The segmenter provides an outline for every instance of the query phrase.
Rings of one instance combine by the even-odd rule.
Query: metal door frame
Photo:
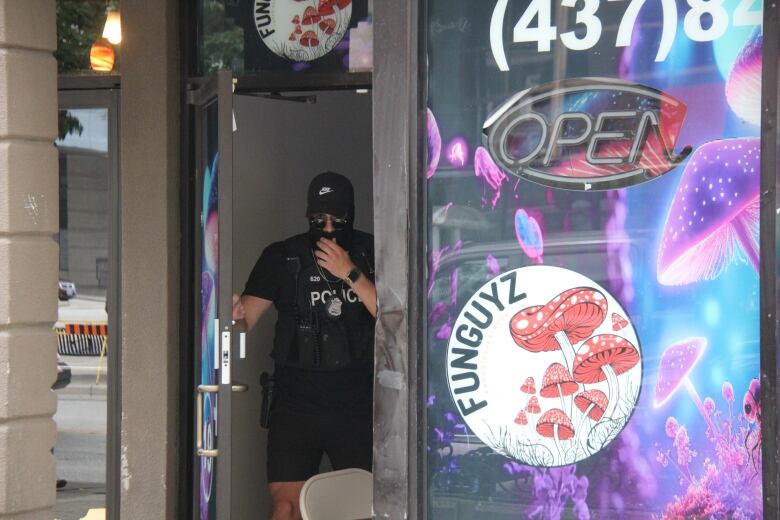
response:
[[[234,80],[230,71],[221,71],[214,75],[192,82],[188,101],[194,108],[196,188],[196,217],[202,213],[201,203],[198,195],[202,189],[200,174],[204,167],[205,145],[204,141],[203,112],[212,103],[217,103],[217,151],[219,156],[217,184],[218,196],[218,224],[219,250],[217,316],[219,328],[214,330],[217,338],[219,366],[217,400],[217,426],[216,449],[211,453],[192,451],[194,457],[207,456],[216,458],[216,510],[218,520],[229,520],[232,516],[232,448],[231,443],[232,393],[243,391],[246,387],[232,383],[231,369],[238,342],[233,340],[232,310],[233,194],[233,96]],[[193,465],[192,490],[199,489],[199,473]],[[200,330],[200,298],[195,298],[197,312],[195,324]],[[214,391],[199,384],[194,390],[196,394]],[[201,249],[200,238],[196,235],[194,253],[199,254]],[[198,504],[193,505],[193,516],[199,516]],[[199,272],[200,261],[196,259],[194,272]],[[199,372],[199,364],[196,360],[194,369]]]
[[[110,328],[108,338],[108,355],[106,458],[106,508],[108,520],[120,519],[121,449],[121,426],[122,408],[121,395],[122,383],[121,303],[121,176],[120,168],[121,144],[119,136],[120,120],[120,90],[118,77],[104,78],[97,89],[95,84],[87,81],[68,81],[68,77],[60,77],[58,95],[58,109],[106,108],[108,112],[108,162],[109,166],[108,193],[108,212],[109,216],[108,237],[108,257],[109,275],[107,295],[107,315]]]

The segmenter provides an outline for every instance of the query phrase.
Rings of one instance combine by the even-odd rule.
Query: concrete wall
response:
[[[357,228],[369,232],[373,230],[372,182],[371,95],[345,92],[318,92],[316,105],[241,96],[234,96],[237,131],[234,135],[234,291],[239,293],[263,248],[272,242],[306,231],[308,225],[304,217],[308,182],[315,174],[328,169],[342,173],[351,179],[355,188]],[[251,387],[247,394],[233,394],[233,511],[237,518],[266,518],[270,504],[267,492],[265,451],[267,431],[260,428],[258,421],[260,402],[259,375],[263,370],[272,371],[272,363],[268,356],[273,338],[273,327],[276,315],[275,311],[268,313],[249,335],[247,342],[248,358],[234,363],[234,379]]]
[[[57,153],[52,143],[56,137],[57,83],[56,63],[52,54],[56,46],[55,0],[0,0],[0,519],[33,520],[51,518],[50,508],[55,500],[55,463],[50,451],[55,441],[55,425],[52,419],[57,400],[50,388],[56,376],[56,341],[51,328],[57,316],[55,292],[58,268],[58,251],[54,236],[58,229],[58,198]]]
[[[121,0],[123,34],[121,66],[122,84],[121,109],[121,270],[122,326],[121,519],[176,519],[176,478],[178,365],[179,201],[179,107],[178,20],[175,0]]]

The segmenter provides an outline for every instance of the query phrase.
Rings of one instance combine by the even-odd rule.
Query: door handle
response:
[[[203,394],[208,393],[217,393],[219,390],[219,385],[198,385],[197,390],[197,402],[196,406],[197,410],[197,434],[196,445],[197,455],[203,457],[216,457],[218,454],[218,449],[204,449],[203,444],[203,427],[202,420]],[[240,393],[248,391],[248,385],[242,384],[231,385],[231,392]]]

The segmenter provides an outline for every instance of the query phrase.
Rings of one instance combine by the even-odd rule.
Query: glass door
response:
[[[58,376],[53,388],[57,394],[58,404],[55,420],[58,433],[53,453],[57,461],[57,500],[53,511],[59,519],[78,519],[94,510],[114,519],[118,513],[120,395],[119,288],[119,189],[118,132],[119,88],[95,90],[59,90],[59,130],[56,144],[59,160],[59,248],[58,319],[54,327],[58,341]],[[36,195],[28,195],[30,208],[37,208]]]
[[[202,520],[216,519],[227,520],[231,518],[231,407],[232,393],[246,391],[246,386],[233,382],[230,374],[235,351],[240,346],[232,338],[232,136],[234,129],[232,106],[233,77],[227,70],[205,79],[191,94],[196,130],[196,164],[198,179],[197,216],[199,220],[196,254],[197,292],[201,295],[196,300],[196,346],[197,355],[194,395],[196,402],[196,421],[193,426],[196,433],[194,491],[196,498],[195,516]]]
[[[663,518],[759,518],[763,516],[761,387],[774,379],[774,367],[761,367],[759,236],[761,152],[762,2],[673,0],[616,2],[535,0],[528,2],[427,1],[427,134],[421,144],[427,151],[425,234],[428,260],[426,358],[426,515],[431,519],[658,517]]]

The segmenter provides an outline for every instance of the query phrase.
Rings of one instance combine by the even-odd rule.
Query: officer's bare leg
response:
[[[270,520],[301,520],[299,504],[300,493],[305,481],[296,481],[294,482],[276,482],[268,483],[272,501],[272,510]]]

